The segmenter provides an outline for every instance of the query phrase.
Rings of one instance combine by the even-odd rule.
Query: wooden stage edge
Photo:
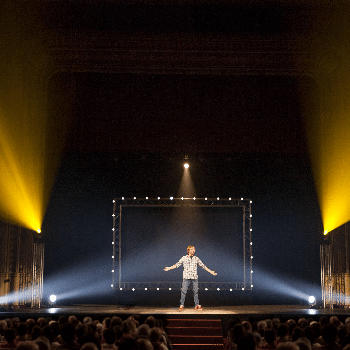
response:
[[[137,306],[80,304],[79,305],[38,308],[16,308],[10,309],[0,308],[0,319],[8,317],[50,317],[54,318],[63,315],[75,315],[79,317],[91,316],[92,317],[104,317],[116,315],[124,318],[130,315],[136,314],[145,317],[149,315],[153,315],[157,318],[167,319],[172,318],[229,318],[246,317],[252,319],[261,319],[278,317],[283,319],[303,317],[308,317],[316,319],[322,316],[330,316],[335,315],[343,319],[350,316],[350,308],[311,308],[307,306],[295,305],[247,305],[206,307],[203,304],[203,311],[196,311],[193,307],[186,307],[181,313],[177,307],[159,307]]]

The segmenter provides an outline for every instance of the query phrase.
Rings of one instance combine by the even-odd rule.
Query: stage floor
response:
[[[49,315],[53,316],[66,315],[107,317],[108,316],[119,315],[122,317],[133,314],[144,315],[156,315],[166,318],[174,317],[195,318],[202,317],[207,318],[234,317],[240,317],[245,316],[251,318],[270,318],[277,317],[281,318],[314,317],[337,315],[343,318],[350,316],[350,308],[345,308],[341,309],[337,308],[317,308],[313,309],[306,306],[294,305],[252,305],[203,307],[202,311],[195,310],[194,307],[189,307],[180,312],[177,307],[159,307],[137,306],[109,305],[99,305],[83,304],[77,305],[57,307],[33,308],[14,308],[11,310],[1,310],[0,314],[0,318],[4,318],[7,314],[14,318],[16,315],[36,317]]]

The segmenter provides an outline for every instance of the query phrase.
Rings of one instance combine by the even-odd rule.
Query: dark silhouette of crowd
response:
[[[0,320],[0,350],[8,349],[25,350],[172,350],[172,345],[164,329],[162,321],[152,316],[147,317],[142,323],[139,315],[133,315],[124,320],[117,316],[103,318],[102,323],[98,318],[85,317],[79,320],[76,316],[59,316],[56,321],[50,318],[40,317],[36,320],[32,318],[24,320],[16,317]],[[350,350],[350,316],[343,321],[334,316],[330,317],[322,316],[317,321],[310,318],[290,319],[282,322],[277,318],[251,322],[247,319],[231,321],[227,332],[224,336],[224,350]]]
[[[33,350],[172,350],[172,346],[167,335],[164,330],[162,321],[152,316],[147,317],[141,325],[139,315],[130,316],[125,320],[117,316],[109,317],[105,317],[102,321],[88,317],[79,320],[75,315],[67,317],[61,315],[57,320],[41,317],[36,320],[32,318],[21,320],[17,317],[0,320],[0,349]]]
[[[228,333],[226,347],[231,350],[254,350],[258,349],[281,350],[350,350],[350,317],[346,318],[343,323],[335,316],[330,317],[322,316],[316,321],[311,318],[289,319],[282,323],[279,318],[262,320],[251,323],[247,320],[239,321],[232,321]]]

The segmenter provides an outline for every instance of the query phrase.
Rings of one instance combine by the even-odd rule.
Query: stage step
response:
[[[173,346],[173,350],[224,350],[224,342],[222,334],[221,320],[195,319],[168,319],[165,330]]]
[[[222,344],[173,344],[172,346],[173,350],[223,350],[224,348]]]
[[[175,336],[181,335],[184,336],[188,335],[207,336],[222,336],[222,328],[220,327],[166,327],[165,330],[168,335]]]
[[[167,322],[167,327],[207,327],[205,328],[213,327],[217,327],[221,328],[221,320],[213,319],[168,319]]]

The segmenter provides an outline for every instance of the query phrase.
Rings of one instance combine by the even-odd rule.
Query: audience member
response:
[[[295,340],[295,344],[297,344],[298,345],[300,350],[312,350],[311,342],[306,338],[304,337],[300,337],[296,342]]]
[[[2,344],[0,346],[1,348],[14,349],[16,348],[17,344],[17,333],[15,329],[16,328],[8,328],[6,329],[5,330],[4,337],[6,341]]]
[[[17,346],[16,350],[39,350],[39,345],[32,341],[23,341],[25,342],[20,342]]]
[[[103,332],[103,338],[104,342],[101,344],[101,348],[104,350],[110,349],[115,350],[117,349],[117,346],[115,344],[117,340],[117,336],[115,331],[113,330],[115,329],[108,328],[110,329],[105,329]]]

